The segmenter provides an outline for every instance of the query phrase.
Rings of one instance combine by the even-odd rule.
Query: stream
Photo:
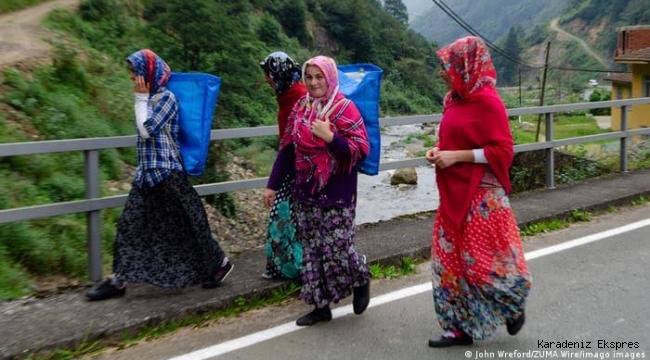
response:
[[[390,177],[395,170],[381,171],[375,176],[371,176],[360,174],[358,184],[358,196],[356,218],[356,224],[374,223],[389,220],[396,217],[434,210],[438,207],[439,202],[438,193],[435,182],[435,173],[433,168],[429,166],[423,166],[416,168],[418,177],[418,185],[412,185],[390,186]],[[382,146],[381,157],[382,161],[389,161],[402,160],[415,157],[414,153],[423,148],[421,144],[406,144],[402,142],[409,134],[419,134],[423,132],[419,125],[398,125],[388,127],[381,133],[381,142]]]

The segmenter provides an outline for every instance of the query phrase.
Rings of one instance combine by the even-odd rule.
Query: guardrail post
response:
[[[629,142],[628,136],[620,138],[620,172],[624,173],[628,172],[627,146]],[[627,119],[628,107],[626,104],[621,107],[621,131],[627,131],[628,129]]]
[[[554,172],[554,149],[555,148],[551,147],[546,150],[546,167],[545,171],[546,179],[546,185],[547,189],[555,189]],[[554,126],[553,117],[553,113],[545,113],[545,123],[546,127],[545,136],[546,141],[549,142],[553,140],[553,124]]]
[[[89,262],[89,279],[94,282],[102,280],[101,259],[102,255],[101,246],[101,210],[87,212],[87,238]],[[85,159],[86,199],[100,198],[99,169],[99,150],[87,150],[85,153]]]

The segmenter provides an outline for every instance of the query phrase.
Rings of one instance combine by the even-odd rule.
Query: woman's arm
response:
[[[166,91],[161,94],[156,94],[152,97],[153,107],[151,114],[144,123],[144,126],[149,135],[158,133],[167,122],[178,114],[178,105],[175,97],[170,91]],[[156,97],[160,98],[156,101]]]
[[[278,156],[277,156],[267,183],[267,188],[273,190],[278,190],[282,184],[287,175],[293,171],[293,165],[295,161],[295,156],[294,147],[292,143],[291,143],[279,150]]]
[[[270,208],[275,200],[276,192],[280,187],[286,177],[293,169],[293,165],[295,161],[294,145],[291,143],[281,149],[277,156],[263,196],[263,201],[266,207]]]
[[[145,127],[144,123],[147,119],[147,104],[149,96],[147,93],[135,93],[135,101],[134,106],[136,121],[136,125],[139,133],[142,138],[148,139],[150,136]]]

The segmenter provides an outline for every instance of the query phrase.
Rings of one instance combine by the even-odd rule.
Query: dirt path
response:
[[[54,9],[62,7],[75,8],[78,6],[79,0],[54,0],[24,10],[8,14],[0,15],[0,67],[9,66],[27,59],[48,57],[51,47],[46,40],[54,35],[41,24],[41,19]]]
[[[577,41],[586,52],[595,59],[605,68],[609,68],[609,66],[605,60],[603,59],[594,51],[591,48],[584,40],[569,33],[560,28],[558,22],[558,18],[552,20],[550,27],[552,30],[557,32],[559,36],[558,37],[559,40],[572,40]]]

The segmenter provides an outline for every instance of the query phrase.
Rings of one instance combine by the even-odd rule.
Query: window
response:
[[[620,86],[616,86],[616,100],[620,100],[623,99],[622,88],[622,86],[618,85]]]
[[[642,91],[643,97],[650,97],[650,76],[645,76],[643,86],[643,93]]]

